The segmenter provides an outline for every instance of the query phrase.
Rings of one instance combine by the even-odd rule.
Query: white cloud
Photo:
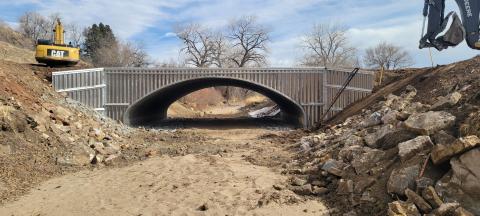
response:
[[[96,23],[102,22],[111,25],[117,35],[124,39],[127,39],[146,30],[147,28],[154,27],[159,20],[168,19],[170,15],[165,10],[182,6],[186,1],[180,1],[158,0],[154,1],[148,0],[137,0],[133,1],[129,0],[104,1],[90,0],[78,1],[70,0],[51,0],[37,3],[40,8],[40,12],[44,14],[56,13],[60,13],[67,22],[74,22],[86,26]]]
[[[169,38],[178,36],[177,35],[177,34],[173,32],[168,32],[164,34],[164,38]]]
[[[181,48],[180,43],[163,43],[161,44],[150,44],[146,47],[148,52],[150,53],[150,57],[156,62],[169,62],[171,61],[180,62],[182,58],[181,54],[179,51]]]
[[[17,0],[13,1],[0,1],[0,5],[16,5],[33,4],[37,4],[41,2],[41,0]]]
[[[270,45],[270,55],[269,62],[272,66],[279,67],[285,67],[297,65],[298,60],[302,55],[301,45],[302,41],[301,36],[294,37],[286,37],[285,39],[274,41]]]

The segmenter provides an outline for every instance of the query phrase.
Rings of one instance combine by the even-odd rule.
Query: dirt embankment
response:
[[[291,184],[290,188],[300,194],[325,198],[330,207],[339,210],[334,214],[361,215],[418,215],[422,214],[443,215],[480,215],[479,201],[480,187],[480,162],[476,158],[480,153],[479,125],[476,121],[480,115],[480,56],[469,60],[431,69],[405,71],[407,74],[377,90],[370,96],[354,104],[338,115],[318,132],[299,139],[297,150],[301,152],[298,156],[298,161],[291,163],[285,172],[297,177]]]
[[[35,52],[31,50],[26,49],[17,47],[5,42],[1,41],[0,42],[0,60],[10,61],[20,63],[31,64],[36,62],[35,59]]]

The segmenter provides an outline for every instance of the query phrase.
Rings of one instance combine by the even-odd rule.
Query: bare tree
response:
[[[109,46],[103,46],[98,48],[96,57],[95,62],[95,66],[104,67],[143,67],[149,65],[149,58],[141,43],[125,42],[118,42],[120,43],[113,44]]]
[[[197,24],[192,24],[176,27],[175,31],[178,37],[182,42],[184,46],[181,50],[186,56],[186,62],[197,67],[208,67],[213,66],[222,68],[225,67],[243,67],[265,65],[266,63],[267,43],[269,40],[268,32],[265,27],[259,25],[254,17],[244,17],[232,21],[229,26],[226,34],[220,31],[216,33],[210,29],[201,26]],[[244,96],[248,92],[243,89],[231,87],[225,87],[223,88],[217,87],[224,92],[227,98],[240,97]]]
[[[268,51],[267,44],[270,40],[269,35],[269,31],[263,26],[257,23],[256,18],[252,16],[247,16],[239,19],[233,20],[230,24],[229,28],[229,32],[227,36],[231,43],[232,52],[229,57],[232,62],[234,62],[237,67],[245,67],[249,64],[263,65],[266,64],[266,54]]]
[[[84,41],[84,33],[83,35],[84,30],[77,24],[72,24],[74,23],[66,25],[66,40],[67,40],[72,43],[72,46],[77,47],[79,47]]]
[[[36,41],[39,39],[47,39],[49,26],[48,21],[47,19],[40,14],[35,12],[26,12],[25,14],[20,17],[19,22],[20,23],[19,27],[20,31],[25,37],[29,38],[34,41]]]
[[[304,46],[307,52],[302,63],[307,66],[339,67],[352,66],[355,64],[356,58],[356,49],[348,45],[348,39],[346,35],[346,28],[337,24],[327,23],[329,24],[315,24],[310,32],[305,35],[303,40]]]
[[[231,51],[230,45],[226,39],[222,32],[218,32],[214,34],[212,42],[213,44],[212,60],[212,64],[216,66],[216,67],[223,68],[233,67],[233,65],[229,58]]]
[[[174,29],[177,36],[182,42],[185,46],[180,51],[187,55],[186,58],[187,63],[193,65],[197,67],[207,67],[211,65],[213,60],[215,45],[214,40],[216,36],[212,34],[210,30],[203,27],[198,24],[190,24],[183,26],[178,26]]]
[[[168,59],[170,60],[162,61],[156,61],[152,62],[151,66],[155,67],[166,68],[181,68],[186,66],[186,63],[182,61],[177,60],[172,58]]]
[[[44,39],[52,39],[53,41],[54,36],[54,32],[52,31],[56,28],[55,27],[58,19],[59,20],[63,23],[63,25],[66,26],[60,14],[58,13],[54,13],[49,15],[45,18],[47,22],[46,25],[45,32],[46,30],[46,37],[45,35]]]
[[[372,48],[368,48],[364,57],[364,62],[367,67],[378,69],[382,68],[387,69],[396,69],[406,67],[413,65],[413,60],[408,52],[404,50],[400,47],[386,42],[383,42]]]
[[[34,41],[41,39],[53,40],[53,35],[54,35],[53,31],[55,27],[57,20],[61,20],[61,16],[59,13],[55,13],[51,14],[47,17],[44,16],[36,12],[27,12],[19,18],[20,27],[20,32],[25,36],[29,38]],[[67,35],[70,30],[69,26],[72,24],[65,24]],[[82,33],[77,33],[80,34]]]
[[[127,42],[119,45],[121,46],[119,51],[120,61],[120,66],[129,67],[141,67],[146,66],[149,64],[148,55],[144,49],[143,43],[139,43]]]
[[[96,50],[96,54],[93,61],[92,62],[95,67],[118,67],[122,66],[121,58],[120,53],[120,49],[119,44],[113,44],[109,46],[104,46],[100,47]]]

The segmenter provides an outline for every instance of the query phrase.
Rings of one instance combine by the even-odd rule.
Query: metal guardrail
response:
[[[116,120],[123,120],[123,115],[128,107],[136,101],[150,93],[170,84],[191,79],[207,77],[226,77],[247,80],[257,84],[266,86],[281,92],[295,101],[302,106],[308,118],[308,125],[313,125],[320,121],[326,109],[340,89],[351,71],[339,69],[311,68],[238,68],[157,68],[98,68],[92,69],[57,72],[52,73],[53,87],[60,92],[66,92],[68,96],[93,108]],[[370,94],[373,88],[374,73],[360,70],[326,115],[327,119],[350,104]]]

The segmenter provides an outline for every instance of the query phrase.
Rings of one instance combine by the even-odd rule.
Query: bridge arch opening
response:
[[[145,96],[134,103],[128,108],[124,115],[124,123],[130,126],[137,127],[141,126],[146,127],[156,127],[166,121],[168,117],[167,112],[169,108],[174,102],[191,93],[205,88],[221,86],[232,86],[247,89],[263,95],[278,105],[280,109],[280,118],[283,123],[291,127],[299,128],[306,126],[306,116],[304,110],[298,103],[286,95],[272,88],[245,80],[233,78],[221,77],[205,77],[181,81],[161,88]]]

